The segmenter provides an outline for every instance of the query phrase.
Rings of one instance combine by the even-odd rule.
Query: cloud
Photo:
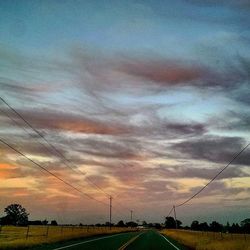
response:
[[[166,103],[167,98],[172,98],[171,93],[182,96],[185,91],[192,93],[192,100],[188,100],[188,105],[198,98],[212,94],[229,98],[239,105],[246,105],[247,101],[245,97],[248,77],[248,64],[245,58],[243,64],[239,58],[232,64],[217,69],[191,60],[179,60],[154,56],[127,56],[115,55],[111,57],[88,55],[89,59],[80,53],[68,64],[57,63],[52,70],[58,73],[66,69],[64,73],[70,80],[70,85],[65,82],[61,84],[60,94],[50,93],[46,98],[42,107],[32,99],[28,106],[19,106],[20,99],[10,99],[19,112],[72,162],[84,172],[85,176],[80,176],[66,167],[60,159],[37,142],[37,135],[28,136],[21,128],[28,127],[19,119],[20,128],[14,126],[5,115],[1,113],[1,133],[25,153],[61,177],[77,186],[81,185],[82,190],[102,200],[105,196],[87,183],[86,176],[103,189],[116,194],[126,201],[130,199],[137,202],[148,203],[149,209],[160,200],[163,204],[162,196],[172,200],[186,198],[194,191],[191,187],[198,186],[207,181],[220,169],[220,164],[229,162],[245,143],[244,139],[236,136],[226,137],[213,135],[218,119],[213,112],[211,120],[200,119],[189,111],[190,119],[184,119],[179,112],[180,103],[185,111],[186,100],[174,100],[172,104]],[[3,151],[1,145],[2,158],[13,160],[18,168],[15,173],[4,168],[0,174],[8,180],[18,178],[23,180],[27,177],[36,182],[31,187],[36,190],[44,190],[48,195],[40,201],[41,205],[49,201],[56,204],[68,196],[73,205],[78,205],[78,194],[53,178],[43,175],[28,162],[9,151]],[[24,85],[10,80],[2,85],[8,97],[16,88],[24,96],[35,96],[40,93],[46,94],[47,89],[31,84]],[[246,112],[232,113],[234,119],[223,121],[226,116],[218,112],[222,130],[238,127],[247,132],[249,120]],[[222,181],[236,177],[240,178],[249,175],[242,165],[249,165],[249,155],[247,151],[234,163],[238,166],[230,168],[218,178]],[[61,105],[55,106],[47,104],[54,101]],[[17,195],[27,197],[20,191]],[[60,86],[59,80],[54,86]],[[217,192],[211,192],[211,196]],[[168,112],[174,114],[169,116]]]
[[[247,132],[249,129],[250,120],[250,116],[249,113],[245,112],[245,110],[240,111],[242,112],[230,111],[226,112],[218,116],[215,115],[208,120],[209,125],[210,127],[219,131],[241,131]]]
[[[11,84],[9,79],[5,79],[3,77],[0,81],[1,89],[9,94],[13,94],[13,92],[18,92],[19,95],[31,96],[35,97],[36,96],[40,95],[42,91],[47,92],[48,90],[49,89],[45,89],[40,86],[35,85],[31,86],[30,85],[24,86],[26,85],[20,85],[20,83],[12,81]]]
[[[199,159],[213,162],[222,163],[227,163],[247,144],[243,138],[237,137],[210,136],[205,136],[205,137],[198,139],[197,138],[186,141],[179,143],[173,144],[172,148],[178,151],[180,157],[187,157],[191,159]],[[250,154],[249,150],[245,151],[233,164],[248,165],[250,164]]]
[[[140,108],[138,112],[132,113],[127,117],[119,116],[115,119],[108,119],[109,115],[107,113],[105,117],[100,116],[99,120],[94,116],[90,117],[81,113],[72,113],[49,109],[36,109],[18,110],[19,113],[37,129],[40,129],[45,136],[56,131],[64,132],[77,133],[88,135],[101,135],[120,136],[119,140],[124,144],[129,144],[139,148],[139,140],[143,138],[146,139],[156,139],[164,136],[164,139],[178,137],[195,136],[205,134],[207,131],[207,127],[205,124],[196,122],[174,122],[160,117],[154,112],[148,112],[147,106],[143,108]],[[114,144],[113,148],[121,149],[122,145],[118,142],[103,142],[99,137],[97,140],[93,141],[86,139],[83,141],[79,140],[78,144],[88,145],[92,148],[96,147],[103,148],[105,152]],[[7,109],[3,109],[4,113],[0,117],[3,121],[7,121],[6,112],[13,117],[18,123],[21,128],[27,129],[26,124],[20,119],[12,114]],[[138,122],[133,122],[133,118],[138,115],[142,116]],[[31,131],[31,136],[35,139],[39,137]],[[19,139],[21,140],[23,131],[22,132]],[[36,150],[35,146],[32,150]],[[132,137],[130,140],[128,136]],[[135,150],[132,147],[131,150]]]
[[[131,139],[121,138],[121,136],[118,140],[118,137],[116,140],[112,139],[107,140],[98,138],[88,138],[81,140],[79,140],[75,143],[77,143],[76,149],[78,149],[78,152],[84,153],[92,156],[99,157],[110,158],[115,159],[115,158],[128,160],[129,159],[139,160],[140,159],[144,159],[143,153],[142,152],[143,146],[142,146],[140,141],[135,139]]]
[[[94,55],[85,55],[79,49],[73,53],[77,56],[73,59],[74,75],[78,80],[78,87],[84,90],[91,96],[102,101],[98,104],[103,104],[108,106],[112,106],[109,102],[114,100],[110,94],[111,90],[116,94],[122,93],[129,96],[156,95],[160,93],[169,91],[200,90],[206,91],[207,95],[215,91],[221,95],[226,95],[230,98],[233,98],[235,94],[239,100],[244,99],[242,96],[245,92],[236,93],[239,89],[243,88],[244,84],[249,80],[249,75],[248,58],[240,55],[230,59],[221,57],[218,59],[223,61],[219,68],[215,64],[203,63],[201,61],[189,60],[177,60],[173,58],[163,58],[157,55],[131,56],[114,55],[113,57],[109,57]]]
[[[216,167],[211,168],[205,167],[207,168],[202,168],[192,167],[194,168],[188,167],[182,167],[176,171],[178,175],[183,177],[190,178],[197,178],[208,179],[208,180],[215,176],[215,174],[222,168]],[[217,178],[218,179],[228,179],[238,177],[243,177],[248,175],[244,170],[244,169],[238,167],[236,168],[230,168]]]
[[[7,163],[0,163],[0,179],[4,179],[17,178],[23,176],[19,171],[18,167],[15,166],[15,165]]]
[[[18,110],[19,113],[23,115],[25,119],[29,121],[35,128],[53,130],[69,131],[73,133],[99,134],[109,134],[113,135],[118,134],[122,134],[127,132],[129,128],[128,127],[113,123],[112,124],[106,121],[101,121],[97,119],[91,119],[79,114],[78,115],[60,111],[46,110],[40,111],[42,110],[35,110],[29,109],[31,110],[21,110],[23,111]]]
[[[154,60],[150,59],[144,61],[136,59],[131,59],[127,61],[121,62],[121,65],[116,69],[129,75],[141,78],[143,80],[149,81],[157,84],[169,86],[173,85],[177,85],[179,84],[184,85],[198,80],[206,74],[206,70],[200,66],[196,65],[192,65],[186,64],[172,60]]]

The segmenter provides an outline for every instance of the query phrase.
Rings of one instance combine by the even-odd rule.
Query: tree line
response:
[[[228,222],[225,226],[216,221],[212,221],[209,225],[207,222],[200,222],[196,220],[192,222],[190,226],[182,226],[182,222],[173,218],[169,216],[165,218],[165,223],[148,223],[144,220],[140,225],[140,227],[145,228],[153,228],[160,229],[164,228],[169,229],[174,229],[174,228],[191,230],[200,231],[225,232],[232,233],[250,233],[250,218],[245,219],[240,222],[240,224],[236,223],[231,224]],[[0,218],[0,225],[12,225],[16,226],[39,225],[48,225],[49,223],[46,219],[42,221],[41,220],[29,221],[28,218],[29,214],[24,207],[19,204],[12,204],[3,209],[6,215]],[[99,223],[90,226],[95,226],[99,227],[104,226],[130,227],[139,227],[138,223],[131,221],[125,223],[121,220],[116,224],[111,224],[107,222],[103,224]],[[49,224],[56,226],[58,221],[53,220]],[[78,226],[84,226],[81,222]]]
[[[228,221],[226,225],[221,224],[217,221],[213,221],[209,224],[206,222],[200,222],[196,220],[192,222],[190,226],[182,226],[182,222],[178,220],[176,220],[172,217],[166,217],[164,226],[166,227],[164,228],[174,229],[174,228],[191,230],[198,231],[208,231],[215,232],[236,233],[250,233],[250,218],[245,219],[240,222],[240,224],[236,223],[234,223],[230,224]]]
[[[28,218],[29,214],[24,207],[23,207],[19,204],[11,204],[4,209],[4,211],[6,215],[0,218],[0,225],[12,225],[17,226],[38,225],[49,225],[49,223],[50,222],[45,219],[46,220],[40,220],[30,221]],[[124,227],[137,227],[138,225],[137,223],[132,221],[124,223],[121,219],[117,224],[111,224],[111,226]],[[79,223],[79,226],[90,226],[105,227],[110,226],[110,222],[103,223],[105,224],[98,223],[94,225],[84,225],[81,223]],[[50,225],[57,226],[58,224],[56,220],[51,220]]]

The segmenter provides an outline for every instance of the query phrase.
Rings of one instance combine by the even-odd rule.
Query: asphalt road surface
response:
[[[171,250],[188,250],[176,242],[170,239],[165,236],[163,236],[156,231],[152,230],[146,230],[148,231],[133,232],[125,233],[103,236],[94,237],[80,240],[54,244],[41,247],[33,249],[38,250],[164,250],[162,249]]]

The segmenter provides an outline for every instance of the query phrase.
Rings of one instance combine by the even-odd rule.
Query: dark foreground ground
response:
[[[40,247],[32,248],[35,250],[82,250],[80,249],[87,250],[147,250],[164,250],[162,249],[171,250],[188,250],[176,242],[160,234],[156,231],[152,230],[146,230],[148,231],[133,232],[117,234],[112,235],[87,238],[80,240],[70,241],[62,243],[53,244]]]

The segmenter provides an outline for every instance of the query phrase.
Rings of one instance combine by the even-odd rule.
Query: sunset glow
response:
[[[239,0],[219,1],[180,0],[176,1],[64,1],[48,0],[22,1],[15,0],[0,2],[1,27],[0,32],[0,97],[24,117],[59,153],[53,149],[0,99],[0,137],[34,161],[98,201],[92,200],[61,182],[0,142],[0,211],[13,202],[22,204],[31,215],[31,219],[55,219],[62,223],[95,223],[108,221],[108,194],[113,196],[114,221],[129,220],[131,208],[134,212],[135,219],[162,222],[173,205],[183,202],[203,186],[235,156],[250,141],[250,1]],[[184,224],[196,219],[203,221],[210,217],[222,222],[234,222],[249,217],[250,195],[250,152],[248,148],[238,159],[195,199],[177,211],[179,218]]]

